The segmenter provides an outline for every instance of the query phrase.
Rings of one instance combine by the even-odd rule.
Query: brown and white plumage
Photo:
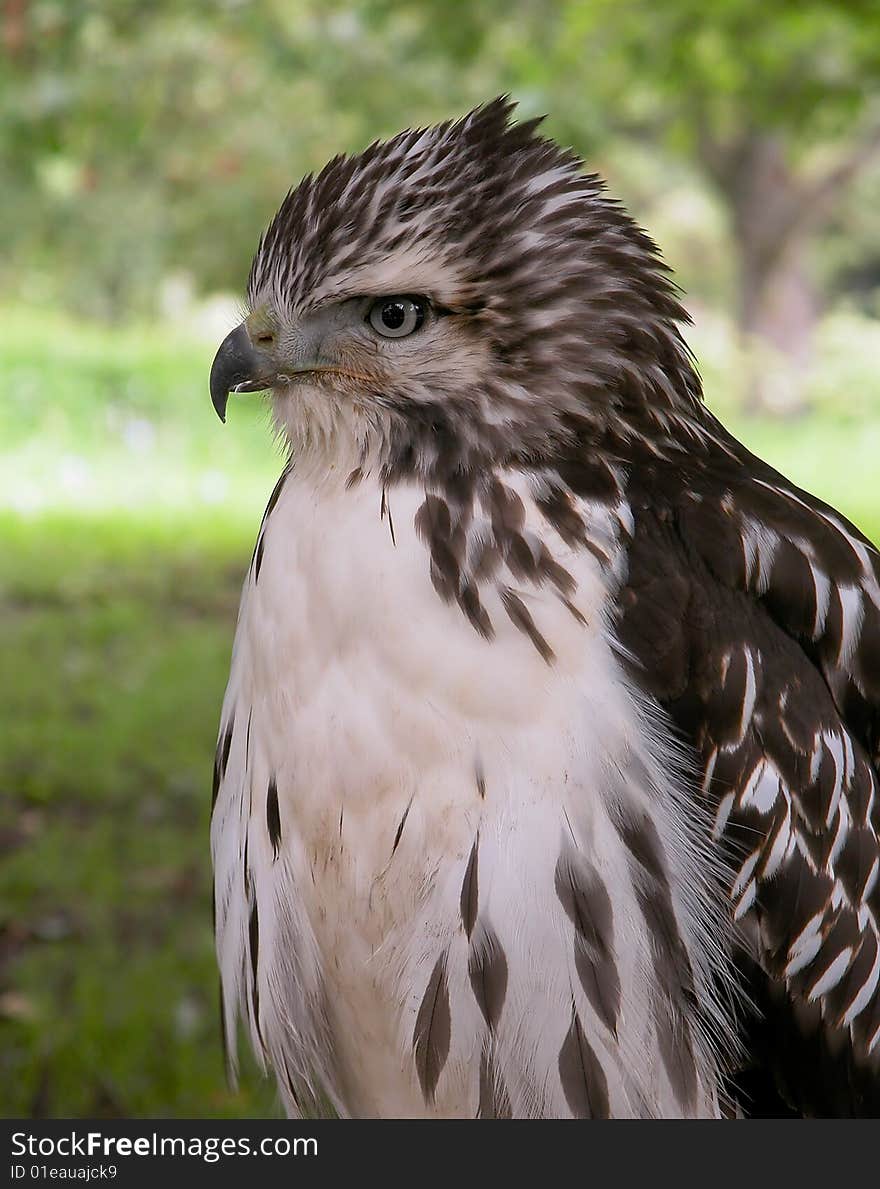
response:
[[[222,416],[228,391],[268,388],[291,456],[267,509],[245,585],[218,747],[212,829],[217,939],[228,1038],[241,1011],[291,1113],[328,1106],[348,1115],[705,1116],[736,1110],[867,1114],[878,1109],[880,617],[879,555],[851,525],[749,455],[703,408],[698,379],[678,327],[686,319],[652,243],[573,156],[537,136],[535,123],[509,126],[509,105],[499,100],[455,123],[407,133],[332,164],[289,195],[262,241],[249,278],[249,318],[222,345],[212,372],[212,398]]]
[[[836,512],[799,490],[726,436],[704,458],[690,459],[674,483],[657,482],[648,463],[633,494],[636,526],[620,620],[620,638],[642,662],[646,688],[669,710],[672,720],[697,751],[705,801],[715,816],[713,831],[738,870],[732,888],[734,912],[754,950],[745,963],[769,1023],[753,1025],[756,1041],[766,1048],[752,1059],[769,1066],[769,1083],[753,1088],[757,1075],[749,1072],[746,1083],[774,1109],[783,1104],[812,1113],[875,1113],[878,1109],[878,1059],[880,1033],[878,860],[880,736],[880,560],[874,547]]]

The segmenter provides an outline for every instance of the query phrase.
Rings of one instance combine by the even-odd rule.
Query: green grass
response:
[[[7,854],[0,873],[0,932],[4,963],[0,976],[0,1108],[3,1114],[262,1115],[275,1112],[274,1093],[252,1073],[238,1095],[225,1087],[217,1028],[216,978],[211,935],[208,833],[210,770],[242,569],[249,557],[248,536],[236,530],[220,541],[212,525],[183,522],[174,536],[149,524],[50,517],[27,525],[9,515],[0,518],[0,544],[6,561],[0,607],[0,720],[3,724],[0,831]]]
[[[0,1115],[257,1116],[278,1113],[274,1091],[247,1060],[240,1093],[226,1087],[217,1020],[217,980],[211,927],[208,819],[214,743],[241,582],[263,505],[280,467],[257,403],[239,403],[224,430],[213,413],[206,389],[211,347],[150,328],[110,332],[13,310],[0,319],[0,439],[4,443],[0,481],[0,843],[5,853],[0,872]]]
[[[238,1094],[225,1086],[216,1014],[216,977],[211,931],[208,825],[211,763],[240,586],[262,508],[280,466],[257,402],[235,401],[225,429],[215,419],[205,387],[213,347],[149,327],[109,332],[11,309],[0,320],[0,745],[0,1038],[0,1114],[258,1116],[278,1112],[273,1090],[248,1063]],[[732,426],[749,446],[799,482],[837,505],[871,535],[880,538],[880,493],[875,475],[880,449],[880,405],[876,398],[855,418],[824,404],[821,415],[791,424],[737,422]]]
[[[734,434],[754,453],[763,458],[802,488],[816,495],[841,511],[871,539],[880,543],[880,409],[877,416],[861,423],[836,422],[824,415],[808,417],[791,422],[759,420],[728,416],[725,421]]]

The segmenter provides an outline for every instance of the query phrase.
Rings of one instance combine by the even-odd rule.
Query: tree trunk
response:
[[[755,135],[742,145],[729,183],[734,236],[738,257],[739,287],[736,320],[743,350],[742,397],[749,412],[796,415],[806,408],[805,390],[813,355],[814,336],[819,310],[806,259],[811,221],[805,217],[806,190],[786,162],[781,144],[775,137]]]
[[[26,38],[26,28],[27,6],[26,0],[6,0],[0,19],[0,44],[8,57],[13,60],[20,57],[25,46]]]

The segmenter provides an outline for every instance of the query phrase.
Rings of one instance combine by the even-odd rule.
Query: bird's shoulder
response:
[[[696,450],[621,459],[633,529],[627,545],[626,576],[616,598],[616,630],[635,683],[661,703],[696,757],[701,800],[714,819],[713,833],[730,860],[733,910],[754,943],[748,972],[749,990],[761,1003],[765,1018],[751,1038],[769,1085],[749,1084],[753,1098],[816,1114],[880,1112],[880,556],[870,541],[834,509],[794,486],[713,423]]]

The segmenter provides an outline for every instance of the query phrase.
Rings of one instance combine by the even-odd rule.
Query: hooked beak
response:
[[[213,406],[221,421],[225,423],[229,392],[255,392],[271,387],[277,378],[277,373],[266,356],[255,348],[248,333],[245,323],[241,323],[225,338],[215,356],[210,373],[210,393]]]

